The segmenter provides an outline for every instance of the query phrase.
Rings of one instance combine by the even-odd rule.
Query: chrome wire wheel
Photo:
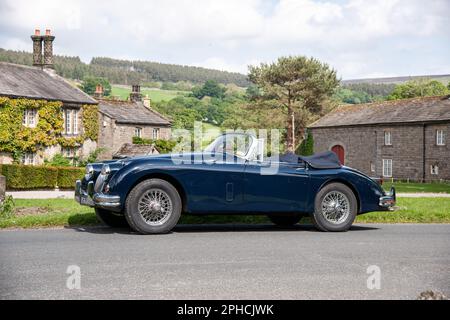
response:
[[[138,207],[139,213],[148,225],[156,226],[164,224],[168,220],[172,213],[173,209],[172,202],[168,194],[164,191],[160,189],[151,189],[144,193],[140,198],[138,202]]]
[[[350,214],[350,204],[349,200],[346,195],[338,191],[331,191],[326,194],[322,201],[321,206],[321,212],[324,218],[329,222],[335,224],[340,224],[346,221]]]

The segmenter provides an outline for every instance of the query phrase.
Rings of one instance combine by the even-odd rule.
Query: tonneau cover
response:
[[[290,162],[297,163],[303,161],[309,164],[312,168],[319,169],[334,169],[341,168],[341,165],[337,156],[334,152],[330,151],[318,153],[311,156],[300,156],[293,153],[288,153],[280,156],[280,161],[285,162]]]

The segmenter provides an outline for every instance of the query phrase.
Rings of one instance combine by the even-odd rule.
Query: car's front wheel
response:
[[[118,214],[115,213],[104,209],[99,208],[95,208],[95,212],[98,220],[104,224],[111,227],[123,228],[124,227],[129,227],[129,226],[124,215]]]
[[[314,224],[320,231],[332,231],[336,232],[343,231],[347,231],[351,226],[357,214],[357,200],[355,195],[351,189],[342,183],[330,183],[321,189],[316,196],[315,203],[315,211],[311,216]]]
[[[272,215],[268,215],[268,216],[272,223],[282,227],[287,227],[292,226],[296,224],[301,220],[302,216],[303,215],[295,214],[270,214]]]
[[[136,231],[143,234],[152,234],[167,233],[176,225],[181,215],[182,203],[180,196],[174,186],[165,180],[157,179],[150,179],[142,182],[135,186],[130,193],[127,198],[125,206],[125,216],[131,228]]]

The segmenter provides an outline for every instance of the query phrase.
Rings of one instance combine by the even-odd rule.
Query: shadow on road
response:
[[[318,232],[313,225],[297,225],[290,227],[280,227],[270,224],[183,224],[181,225],[177,225],[169,235],[173,233],[191,233],[224,232],[297,232],[301,231],[312,232]],[[97,226],[67,226],[66,229],[71,229],[80,232],[84,232],[98,234],[139,234],[127,228],[113,228],[101,225]],[[379,228],[371,226],[355,225],[351,227],[349,232],[360,231],[369,231],[378,230]]]

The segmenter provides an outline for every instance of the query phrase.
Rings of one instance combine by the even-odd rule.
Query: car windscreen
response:
[[[205,148],[204,152],[230,154],[238,157],[243,158],[248,154],[250,147],[253,141],[251,135],[239,134],[228,134],[220,136],[213,141],[209,146]]]

